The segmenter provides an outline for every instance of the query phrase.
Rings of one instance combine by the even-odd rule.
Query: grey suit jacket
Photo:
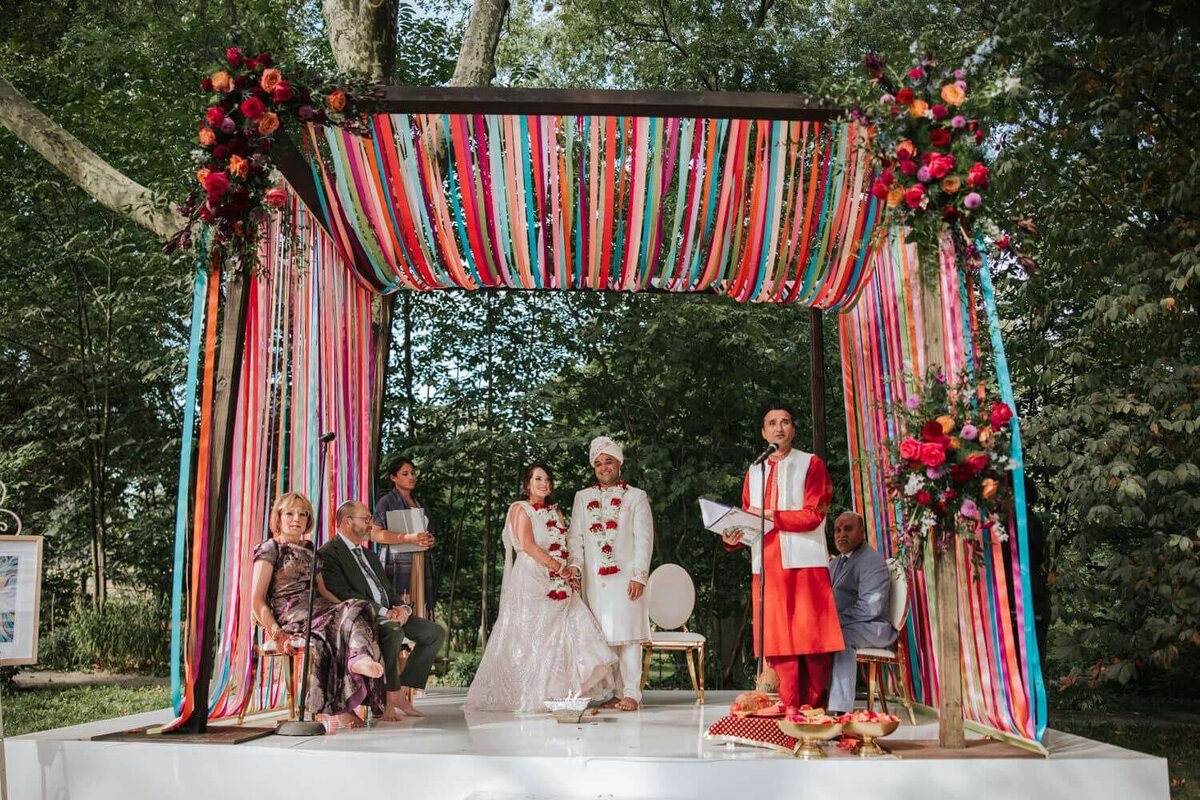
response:
[[[890,587],[890,574],[884,558],[875,548],[864,542],[860,547],[848,556],[839,556],[830,563],[831,581],[840,622],[844,631],[849,625],[866,634],[866,638],[880,640],[883,647],[895,640],[897,633],[888,619]]]

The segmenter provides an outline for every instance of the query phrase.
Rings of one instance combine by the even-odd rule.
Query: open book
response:
[[[407,534],[423,532],[428,530],[428,521],[423,509],[419,508],[412,509],[392,510],[386,513],[387,529],[396,533]],[[420,545],[412,544],[397,544],[388,546],[394,552],[423,552],[429,548]]]
[[[760,517],[749,513],[738,507],[732,507],[706,497],[700,497],[699,501],[702,518],[706,529],[721,535],[728,529],[735,528],[742,530],[743,534],[742,542],[748,545],[757,543],[762,529]],[[766,526],[766,530],[773,530],[774,524],[768,520]]]

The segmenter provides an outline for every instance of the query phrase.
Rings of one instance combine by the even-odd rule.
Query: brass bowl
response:
[[[796,757],[804,759],[819,759],[827,757],[818,742],[828,740],[838,736],[842,733],[842,725],[838,723],[825,724],[797,723],[785,719],[776,721],[782,732],[800,741],[793,753]]]
[[[856,737],[860,739],[859,744],[852,750],[852,754],[865,758],[881,756],[887,754],[874,739],[892,734],[899,726],[899,720],[892,721],[866,722],[851,721],[843,724],[844,731],[847,735]]]

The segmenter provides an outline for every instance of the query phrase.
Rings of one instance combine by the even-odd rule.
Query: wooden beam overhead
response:
[[[639,91],[585,89],[543,89],[488,87],[428,87],[398,86],[384,88],[381,95],[361,100],[358,107],[366,113],[446,113],[632,116],[825,121],[841,116],[843,111],[802,95],[770,93]]]

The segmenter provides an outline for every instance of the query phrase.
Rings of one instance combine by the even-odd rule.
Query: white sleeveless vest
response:
[[[805,532],[780,532],[782,566],[786,569],[827,566],[829,558],[825,534],[826,524],[824,519],[816,528]],[[778,487],[777,510],[798,510],[803,507],[806,477],[813,455],[794,449],[775,465]],[[764,494],[762,482],[763,475],[761,466],[751,466],[748,471],[750,505],[762,508]],[[751,546],[753,574],[761,574],[762,547],[760,542]]]

